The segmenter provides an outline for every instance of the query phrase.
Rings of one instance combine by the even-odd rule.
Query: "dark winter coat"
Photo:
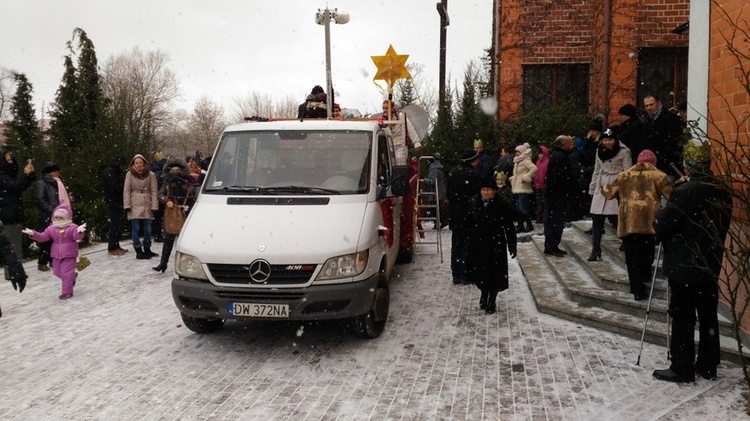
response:
[[[468,207],[469,199],[479,192],[479,177],[471,165],[467,163],[463,163],[450,171],[447,180],[447,191],[450,209],[450,230],[457,230],[466,229],[468,226]]]
[[[675,114],[662,107],[660,111],[653,117],[647,116],[644,125],[644,138],[643,149],[649,149],[654,152],[657,158],[657,168],[669,175],[673,175],[679,179],[679,175],[675,174],[669,164],[674,163],[682,172],[682,157],[683,145],[680,144],[680,137],[684,128],[684,124],[680,118]]]
[[[637,117],[632,117],[620,124],[617,133],[617,139],[623,144],[629,148],[631,152],[631,156],[635,161],[644,148],[643,143],[644,129],[643,124]]]
[[[493,179],[493,167],[492,158],[487,153],[483,152],[478,156],[478,163],[475,170],[478,175],[480,179]]]
[[[49,174],[44,174],[41,179],[37,180],[34,185],[33,196],[36,204],[40,211],[38,219],[39,227],[43,229],[50,224],[52,214],[56,208],[60,205],[58,185],[55,179]]]
[[[470,199],[468,207],[469,231],[471,239],[467,265],[467,280],[474,283],[482,290],[501,291],[508,289],[508,266],[507,255],[508,251],[515,255],[517,243],[512,207],[504,200],[495,194],[485,207],[482,196],[478,194]]]
[[[103,173],[104,198],[107,206],[117,208],[123,208],[123,193],[125,177],[125,172],[120,168],[127,163],[123,156],[114,157]]]
[[[21,281],[27,278],[22,262],[16,254],[11,242],[4,233],[2,223],[0,223],[0,261],[4,266],[8,268],[8,276],[7,280]]]
[[[619,202],[617,236],[623,238],[632,234],[655,234],[653,223],[657,213],[661,208],[661,198],[670,196],[673,187],[665,174],[649,163],[639,163],[617,175],[613,182],[602,187],[601,192],[606,198],[611,199],[617,198]]]
[[[555,147],[551,152],[547,170],[545,198],[546,200],[563,202],[569,200],[572,196],[573,191],[576,189],[578,181],[574,179],[570,167],[570,163],[567,151],[559,147]]]
[[[503,172],[510,178],[513,174],[514,160],[513,162],[514,154],[508,153],[499,159],[494,169],[498,172]]]
[[[196,198],[195,188],[191,181],[187,167],[183,161],[179,159],[172,159],[167,161],[163,167],[163,182],[158,194],[158,199],[161,204],[165,205],[167,200],[171,200],[180,206],[184,204],[191,208]],[[174,172],[170,172],[169,167],[181,166],[182,171],[178,173]]]
[[[23,203],[22,194],[31,184],[36,178],[34,173],[28,174],[21,172],[19,175],[19,167],[15,158],[12,158],[12,165],[5,160],[6,149],[0,149],[0,221],[6,225],[22,223],[23,217]]]
[[[654,223],[657,239],[662,242],[665,252],[663,264],[663,270],[668,279],[695,285],[706,285],[715,284],[721,269],[724,242],[730,225],[732,202],[731,193],[721,187],[713,177],[704,175],[693,175],[690,180],[675,187],[665,208],[658,213]]]

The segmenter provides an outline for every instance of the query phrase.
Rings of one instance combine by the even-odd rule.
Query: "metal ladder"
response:
[[[443,263],[442,240],[441,234],[440,201],[438,186],[435,186],[434,191],[428,191],[426,183],[426,178],[418,178],[416,193],[414,227],[415,254],[433,254],[423,252],[424,248],[416,247],[418,245],[436,245],[436,254],[439,254],[441,263]],[[423,162],[426,162],[428,166],[433,160],[434,156],[421,156],[418,162],[418,175],[423,167]],[[433,222],[433,228],[427,229],[423,228],[423,222]],[[427,233],[435,233],[436,237],[434,241],[428,238]],[[433,216],[424,216],[428,211],[432,211]]]

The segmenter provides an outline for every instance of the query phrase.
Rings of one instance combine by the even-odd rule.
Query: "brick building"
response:
[[[499,102],[499,117],[503,119],[520,111],[523,106],[552,104],[572,100],[576,107],[591,114],[602,113],[613,122],[620,106],[630,103],[639,105],[647,92],[655,92],[667,107],[686,100],[687,81],[688,35],[677,29],[689,20],[690,0],[494,0],[495,10],[493,45],[496,56],[496,92]]]

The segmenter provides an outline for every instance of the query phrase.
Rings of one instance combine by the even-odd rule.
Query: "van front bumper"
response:
[[[173,299],[179,311],[191,317],[200,318],[277,320],[319,320],[348,318],[364,314],[371,309],[380,275],[376,274],[362,281],[330,285],[311,286],[304,288],[275,288],[271,289],[251,288],[235,288],[215,285],[208,282],[177,278],[173,279],[171,286]],[[287,304],[289,308],[289,317],[266,317],[236,316],[229,313],[229,303],[276,304]]]

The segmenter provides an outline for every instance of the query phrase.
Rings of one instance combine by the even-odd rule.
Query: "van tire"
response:
[[[196,333],[202,334],[206,334],[211,333],[221,328],[225,324],[225,319],[211,318],[198,318],[194,317],[181,313],[182,320],[187,328]]]
[[[367,313],[353,317],[353,326],[357,335],[366,339],[373,339],[379,337],[385,329],[388,316],[390,300],[390,295],[388,285],[385,279],[385,275],[381,273],[381,278],[374,294],[374,298],[370,309]]]

